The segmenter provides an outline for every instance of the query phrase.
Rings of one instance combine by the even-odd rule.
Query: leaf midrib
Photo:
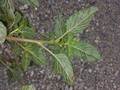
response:
[[[68,30],[70,32],[75,28],[81,24],[84,20],[90,17],[93,13],[90,14],[79,23],[75,25],[75,26]]]
[[[83,53],[88,54],[86,55],[91,56],[97,59],[97,57],[93,56],[81,49],[72,45],[68,45],[76,49],[81,51]]]
[[[69,80],[71,80],[71,78],[70,78],[68,73],[65,71],[63,67],[64,67],[59,60],[59,58],[51,51],[43,45],[40,43],[37,44],[39,45],[44,49],[50,53],[58,62],[62,67],[67,76],[68,76]]]
[[[59,60],[59,59],[54,53],[53,57],[54,56],[62,67],[64,71],[69,78],[70,81],[72,79],[68,76],[71,76],[65,71],[63,67],[64,67]]]
[[[20,45],[23,49],[32,55],[42,63],[42,61],[32,52],[28,49],[21,45]]]

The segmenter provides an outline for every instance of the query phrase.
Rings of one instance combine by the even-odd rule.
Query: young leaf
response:
[[[30,65],[31,57],[29,54],[30,53],[25,52],[23,54],[25,55],[22,56],[21,65],[23,70],[26,71],[27,70],[29,65]]]
[[[21,35],[25,38],[33,38],[35,35],[35,31],[32,29],[34,28],[28,27],[27,26],[20,29],[22,30],[20,31]]]
[[[82,52],[82,56],[83,54],[86,58],[87,59],[89,60],[87,61],[92,61],[99,60],[101,57],[99,53],[96,48],[89,44],[84,42],[78,42],[76,41],[72,44],[68,44],[68,46],[74,49],[75,49],[75,50],[80,52],[79,54],[80,54],[79,56],[81,56],[81,55]]]
[[[16,11],[15,14],[15,24],[17,24],[21,21],[22,17],[21,13],[20,13]]]
[[[70,84],[73,84],[74,78],[73,70],[72,67],[71,63],[68,59],[66,55],[62,54],[55,54],[54,56],[56,60],[54,60],[53,68],[57,73],[61,74],[66,82]]]
[[[58,37],[62,35],[63,35],[63,34],[65,31],[65,23],[64,19],[62,15],[60,15],[56,17],[54,29],[55,36]]]
[[[7,33],[7,32],[6,28],[2,22],[0,22],[0,44],[4,43]]]
[[[76,13],[69,18],[66,23],[67,27],[68,32],[67,30],[68,34],[69,32],[78,33],[82,33],[85,28],[88,27],[89,24],[94,15],[97,10],[97,8],[95,7],[91,7],[80,11],[77,13]]]
[[[0,19],[6,23],[8,24],[5,26],[12,27],[14,23],[15,17],[14,11],[15,11],[14,5],[12,0],[0,0]]]
[[[71,49],[73,48],[70,48],[68,45],[67,48],[67,54],[71,61],[73,57],[73,52],[75,52]],[[70,43],[68,44],[72,43],[74,37],[72,33],[69,33],[67,39],[67,43]]]
[[[35,32],[33,28],[28,26],[20,25],[22,26],[20,26],[13,31],[9,33],[11,34],[9,35],[15,34],[13,35],[18,35],[24,38],[31,39],[35,36]]]
[[[33,58],[31,60],[35,63],[39,65],[44,64],[45,64],[45,60],[44,53],[43,53],[41,48],[36,45],[32,44],[26,44],[25,46],[21,45],[20,44],[21,48],[22,48],[26,51],[25,52],[29,54],[29,57]],[[23,57],[25,55],[24,53]]]

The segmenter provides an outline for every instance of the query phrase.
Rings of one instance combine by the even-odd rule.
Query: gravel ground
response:
[[[79,37],[89,42],[98,48],[102,55],[102,59],[95,63],[80,62],[82,61],[76,59],[73,61],[74,67],[75,76],[76,78],[74,86],[70,86],[64,83],[63,79],[59,76],[53,73],[49,64],[45,66],[36,67],[34,66],[29,68],[28,72],[25,73],[23,81],[27,84],[33,84],[36,88],[36,90],[120,90],[120,45],[119,47],[120,41],[120,9],[120,0],[40,0],[40,6],[39,8],[35,8],[35,10],[32,9],[26,5],[23,6],[19,5],[19,9],[23,10],[22,11],[29,19],[36,28],[37,30],[37,37],[40,37],[40,33],[42,32],[46,32],[52,30],[54,16],[55,16],[61,13],[66,17],[67,17],[78,10],[89,5],[94,5],[98,7],[99,9],[89,28],[83,34]],[[8,78],[5,71],[7,70],[2,67],[0,69],[0,90],[20,90],[20,86],[21,86],[18,82],[8,83]]]

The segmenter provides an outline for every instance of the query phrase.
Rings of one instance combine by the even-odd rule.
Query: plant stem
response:
[[[9,36],[5,38],[9,41],[12,41],[25,42],[39,44],[37,43],[46,44],[55,44],[54,40],[46,41],[34,40],[30,39],[26,39],[14,37]]]
[[[23,26],[22,24],[21,26],[9,33],[11,34],[8,35],[11,35],[19,31],[20,31]]]
[[[61,36],[57,39],[54,41],[59,42],[60,40],[61,39],[69,33],[70,31],[69,30],[67,31]]]
[[[41,41],[35,40],[25,39],[13,37],[7,37],[5,38],[9,41],[14,41],[23,42],[34,43],[38,45],[44,49],[48,52],[53,56],[55,57],[55,55],[47,48],[42,44],[45,43],[53,43],[53,41]]]

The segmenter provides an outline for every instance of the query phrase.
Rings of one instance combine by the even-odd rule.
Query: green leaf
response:
[[[93,17],[95,13],[98,9],[97,8],[93,6],[93,7],[88,8],[80,11],[76,13],[69,18],[66,23],[67,27],[68,32],[67,30],[68,34],[69,32],[78,33],[82,33],[85,28],[88,27],[89,24]]]
[[[78,55],[82,58],[83,57],[85,57],[85,59],[87,59],[89,61],[93,61],[101,59],[101,57],[99,53],[96,48],[89,44],[84,42],[78,42],[76,41],[70,44],[68,44],[68,46],[76,50],[73,51],[78,53],[74,53],[77,55],[80,54]],[[78,52],[78,51],[79,51],[80,52]]]
[[[4,43],[5,39],[7,35],[7,31],[6,28],[2,22],[0,22],[0,44]]]
[[[15,10],[14,5],[12,0],[0,0],[0,19],[6,23],[8,24],[5,26],[12,27],[13,26],[15,18],[14,12]]]
[[[60,15],[56,17],[55,20],[54,32],[56,37],[60,37],[62,34],[63,36],[63,34],[65,31],[65,23],[64,19],[62,15]]]
[[[0,0],[0,7],[3,7],[7,2],[7,0]]]
[[[25,38],[33,38],[35,36],[35,32],[33,28],[29,27],[25,27],[21,28],[21,32],[20,30],[21,35]]]
[[[33,39],[33,38],[35,35],[35,30],[31,27],[22,25],[20,26],[13,31],[9,33],[11,34],[18,35],[22,37],[22,38]]]
[[[66,55],[62,54],[55,54],[54,56],[56,60],[54,60],[53,68],[57,73],[61,74],[66,82],[70,84],[73,84],[74,78],[73,69],[71,63],[68,59]]]
[[[32,44],[27,44],[24,46],[20,45],[22,49],[23,48],[25,51],[25,52],[29,54],[29,57],[33,58],[31,60],[35,63],[39,65],[44,64],[45,64],[45,59],[44,54],[41,48],[36,45]],[[25,55],[25,54],[24,53],[24,55]]]
[[[29,54],[30,53],[25,52],[23,53],[24,55],[23,54],[21,62],[22,68],[25,72],[27,70],[29,65],[30,65],[31,57]]]
[[[21,21],[22,17],[21,13],[20,13],[16,11],[15,14],[15,24],[17,24]]]
[[[20,90],[36,90],[34,86],[32,85],[26,85],[22,86],[22,89]]]
[[[73,58],[73,52],[75,51],[71,50],[73,49],[68,46],[67,49],[67,54],[71,61]],[[74,37],[73,34],[70,33],[68,34],[67,43],[72,43]]]

